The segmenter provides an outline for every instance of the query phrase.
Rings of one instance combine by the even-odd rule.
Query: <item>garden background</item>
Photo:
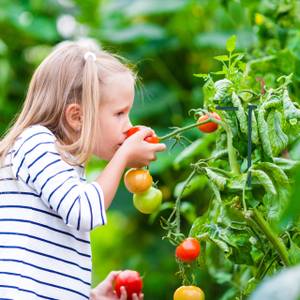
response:
[[[245,61],[252,61],[258,86],[262,77],[270,86],[278,76],[293,73],[292,92],[293,100],[297,102],[300,96],[300,3],[295,0],[166,0],[27,0],[0,0],[0,131],[3,135],[13,117],[21,108],[29,82],[34,70],[55,44],[63,40],[74,39],[94,39],[105,49],[122,55],[132,63],[139,75],[134,106],[131,116],[133,124],[141,124],[152,127],[160,137],[171,131],[170,127],[182,127],[194,121],[188,114],[189,109],[203,106],[203,81],[192,74],[213,72],[220,69],[220,63],[213,57],[226,53],[226,39],[235,34],[237,38],[237,50],[245,53]],[[181,283],[176,275],[177,265],[174,256],[174,247],[162,238],[163,232],[160,226],[159,217],[155,218],[140,214],[132,205],[132,196],[121,183],[115,199],[108,213],[108,225],[92,231],[93,263],[93,285],[97,284],[113,269],[137,269],[144,277],[144,287],[145,299],[171,299],[174,291]],[[177,183],[187,175],[176,167],[175,158],[183,149],[183,145],[176,145],[172,150],[168,141],[169,150],[158,155],[157,161],[151,163],[150,171],[163,193],[164,201],[174,201],[174,189]],[[228,288],[226,281],[215,279],[205,267],[198,270],[201,288],[205,291],[207,299],[221,299]],[[186,197],[185,220],[183,226],[202,212],[209,198],[206,185]],[[106,164],[93,157],[87,168],[87,178],[92,181]],[[300,143],[295,141],[290,150],[290,158],[300,160]],[[202,134],[195,128],[185,134],[191,140],[202,138]],[[209,146],[204,145],[202,156],[209,155]],[[197,205],[188,205],[190,200]],[[293,213],[299,213],[299,207]]]

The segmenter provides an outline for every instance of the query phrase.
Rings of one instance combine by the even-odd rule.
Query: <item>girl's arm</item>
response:
[[[118,187],[124,171],[126,167],[141,167],[149,165],[150,162],[156,159],[155,153],[159,151],[163,151],[167,148],[165,144],[152,144],[144,141],[144,138],[152,134],[152,129],[148,128],[143,128],[142,130],[127,138],[115,154],[101,174],[96,178],[96,182],[99,184],[102,189],[104,196],[105,208],[107,209],[110,205],[114,197]]]

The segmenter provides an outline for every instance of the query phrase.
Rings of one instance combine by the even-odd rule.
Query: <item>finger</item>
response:
[[[139,298],[135,292],[133,295],[132,293],[132,300],[139,300]]]
[[[166,150],[167,146],[163,143],[159,143],[157,144],[153,144],[152,143],[153,147],[152,149],[156,152],[161,152]]]
[[[127,300],[127,292],[124,286],[121,286],[120,289],[121,293],[120,298],[120,300]]]
[[[111,271],[107,276],[105,279],[105,281],[109,282],[113,282],[118,275],[118,273],[119,275],[121,271]]]
[[[156,133],[149,127],[142,127],[144,128],[140,128],[142,129],[136,133],[135,134],[135,135],[140,137],[141,139],[145,139],[146,137],[154,135]]]
[[[144,294],[142,293],[140,293],[139,298],[139,300],[143,300],[144,298]]]

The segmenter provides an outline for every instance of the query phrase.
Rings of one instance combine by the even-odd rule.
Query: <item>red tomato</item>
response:
[[[191,262],[195,260],[198,256],[200,253],[200,244],[197,239],[193,238],[186,238],[176,249],[176,257],[180,260],[184,262]]]
[[[147,141],[149,143],[159,143],[159,138],[155,135],[147,137],[146,136],[145,141]]]
[[[210,133],[216,131],[219,125],[213,122],[208,122],[208,123],[201,125],[198,126],[199,130],[206,133]],[[206,120],[210,117],[209,114],[207,114],[200,117],[197,122],[202,122]],[[210,115],[216,119],[219,120],[221,120],[220,116],[215,112],[212,112]]]
[[[146,141],[150,143],[159,143],[159,139],[154,133],[154,135],[146,137],[145,140]],[[127,138],[140,130],[141,129],[137,126],[131,128],[127,131],[126,136],[127,134]]]
[[[127,138],[140,130],[140,128],[138,127],[132,127],[127,131],[126,136],[127,134]]]
[[[173,300],[203,300],[205,299],[205,295],[203,291],[198,287],[194,286],[180,286],[175,292],[173,296]]]
[[[142,278],[140,276],[138,272],[131,270],[124,270],[116,277],[115,284],[115,290],[119,298],[121,294],[120,288],[122,287],[120,286],[124,286],[127,292],[127,298],[128,300],[132,300],[132,294],[136,293],[138,295],[141,293],[143,284]]]

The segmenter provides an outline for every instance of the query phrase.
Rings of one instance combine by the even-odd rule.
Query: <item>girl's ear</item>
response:
[[[73,130],[77,132],[81,130],[82,124],[82,112],[81,107],[79,104],[75,103],[70,103],[72,104],[68,104],[65,110],[65,118],[67,122],[67,123]]]

